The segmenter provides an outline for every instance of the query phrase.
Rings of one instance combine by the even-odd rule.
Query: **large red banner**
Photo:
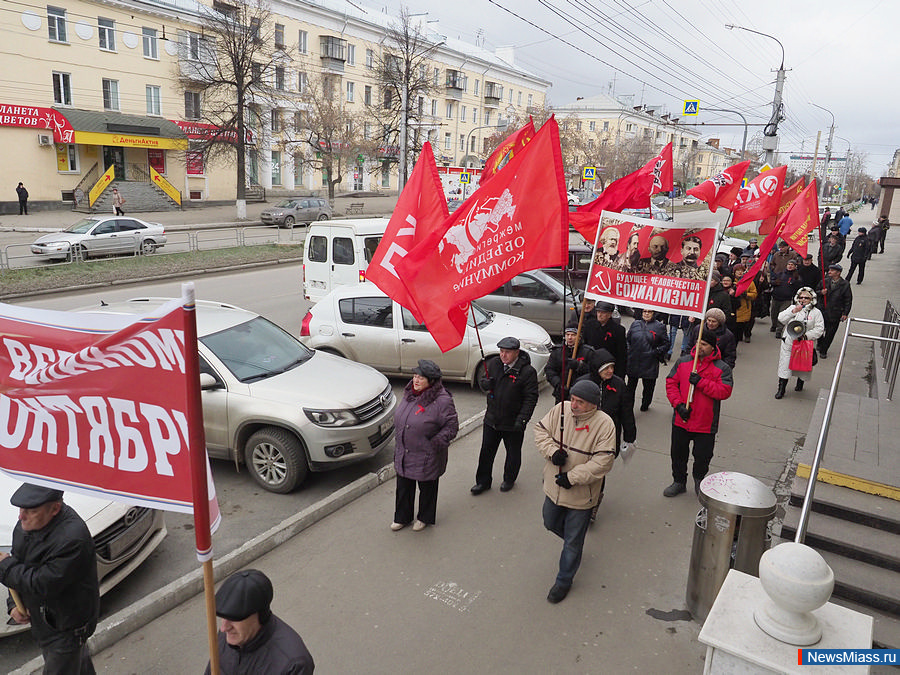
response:
[[[186,312],[180,300],[173,300],[154,314],[140,317],[115,314],[60,312],[0,304],[0,468],[17,479],[149,507],[189,513],[193,511],[190,437],[195,424],[202,432],[202,418],[190,411],[188,379],[191,375],[186,350],[196,350],[196,343],[186,344]],[[210,514],[214,524],[219,514]]]
[[[667,221],[657,221],[604,211],[601,216],[591,267],[585,292],[586,297],[613,303],[702,318],[705,310],[705,298],[709,268],[717,239],[717,227],[696,228]]]

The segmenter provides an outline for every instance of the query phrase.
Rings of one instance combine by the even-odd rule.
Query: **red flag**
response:
[[[447,351],[460,343],[465,329],[465,316],[453,316],[458,308],[491,291],[521,272],[541,267],[562,265],[567,255],[567,204],[558,128],[555,118],[551,118],[541,128],[530,142],[510,160],[502,172],[482,186],[447,219],[439,230],[431,233],[397,264],[397,269],[413,299],[423,313],[426,325],[441,349]]]
[[[589,241],[595,241],[600,214],[603,210],[618,212],[627,208],[649,208],[651,196],[661,191],[669,191],[673,190],[672,143],[668,143],[660,153],[640,169],[613,182],[593,201],[576,209],[570,216],[570,223]]]
[[[478,183],[482,185],[499,171],[504,165],[504,160],[511,160],[515,153],[523,148],[536,134],[532,118],[524,126],[503,140],[486,161]]]
[[[802,177],[789,187],[783,190],[779,207],[777,213],[765,219],[761,224],[759,230],[760,234],[767,235],[773,230],[778,219],[782,216],[805,187],[805,177]]]
[[[415,166],[402,192],[381,240],[366,271],[366,278],[412,313],[418,322],[422,322],[422,315],[396,271],[396,263],[401,259],[430,233],[438,229],[449,215],[448,206],[443,194],[443,189],[430,143],[426,142]]]
[[[771,251],[774,247],[776,242],[779,238],[783,229],[783,223],[779,222],[766,237],[759,248],[759,253],[757,261],[745,272],[741,279],[735,283],[735,297],[742,295],[754,280],[756,275],[766,262]]]
[[[785,214],[780,220],[784,225],[781,236],[801,257],[805,258],[808,251],[808,233],[819,226],[818,211],[818,202],[816,186],[816,181],[814,178],[797,198]]]
[[[743,223],[758,220],[762,220],[777,213],[781,200],[787,170],[787,166],[782,166],[763,172],[738,191],[732,210],[733,216],[729,226],[733,227]]]
[[[715,176],[688,190],[685,194],[695,196],[708,204],[710,211],[715,212],[719,205],[731,208],[741,185],[742,180],[750,163],[748,160],[727,168]]]

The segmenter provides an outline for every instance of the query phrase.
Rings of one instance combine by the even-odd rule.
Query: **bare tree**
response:
[[[223,160],[236,162],[236,192],[239,214],[245,207],[247,180],[246,173],[247,155],[252,142],[252,117],[259,123],[262,109],[271,99],[272,88],[269,83],[274,67],[273,25],[268,7],[263,0],[249,0],[231,3],[217,0],[212,7],[202,5],[201,34],[183,32],[179,38],[180,45],[179,80],[185,91],[186,117],[208,126],[201,140],[192,145],[192,152],[201,152],[205,161]]]

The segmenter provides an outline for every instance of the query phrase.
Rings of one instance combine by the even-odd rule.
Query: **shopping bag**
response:
[[[789,369],[794,371],[809,372],[813,369],[813,358],[814,344],[812,340],[794,340],[791,347],[791,354],[789,364]]]

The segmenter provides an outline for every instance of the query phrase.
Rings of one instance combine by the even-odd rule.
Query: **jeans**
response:
[[[436,524],[436,507],[439,479],[420,481],[396,475],[396,492],[394,522],[404,524],[412,523],[415,501],[416,484],[418,484],[419,492],[419,508],[416,518],[420,521],[430,525]]]
[[[68,640],[66,644],[50,644],[41,649],[44,661],[43,673],[50,675],[95,675],[95,671],[87,644],[79,646],[70,644]]]
[[[669,343],[668,356],[671,357],[673,350],[674,345],[678,330],[678,325],[674,326],[669,326]]]
[[[581,562],[584,540],[590,523],[591,509],[579,510],[556,505],[546,495],[542,511],[545,528],[562,538],[564,543],[559,563],[559,570],[556,580],[556,584],[566,588],[570,587]]]
[[[492,485],[492,467],[502,439],[506,452],[503,475],[503,481],[515,483],[521,467],[521,453],[525,432],[511,430],[507,431],[499,430],[487,424],[483,424],[483,436],[478,465],[476,472],[476,483],[488,487]]]
[[[690,432],[674,424],[673,423],[671,435],[671,447],[670,451],[672,472],[674,482],[685,484],[687,480],[687,466],[690,453],[690,446],[693,442],[693,454],[694,460],[692,474],[695,480],[701,480],[706,476],[713,455],[715,440],[715,433]]]

